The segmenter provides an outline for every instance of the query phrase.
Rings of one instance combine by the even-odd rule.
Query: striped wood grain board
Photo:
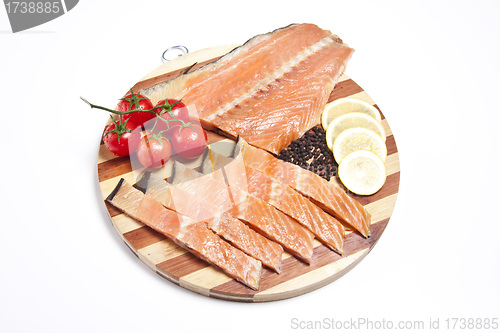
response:
[[[395,204],[399,186],[400,168],[397,147],[387,120],[382,114],[383,125],[387,135],[386,143],[388,152],[386,164],[388,177],[384,187],[374,195],[362,197],[355,196],[357,200],[363,204],[372,217],[371,237],[367,239],[352,231],[346,235],[343,257],[337,254],[315,240],[315,245],[312,263],[308,265],[285,252],[283,259],[282,271],[279,275],[267,269],[263,271],[259,292],[251,290],[173,243],[165,237],[122,213],[105,202],[112,223],[127,246],[136,254],[138,258],[155,272],[172,282],[194,292],[208,296],[228,300],[251,302],[259,302],[279,300],[301,295],[330,283],[342,276],[356,265],[368,254],[380,237],[388,223]],[[197,51],[163,64],[138,82],[133,88],[135,92],[176,76],[183,69],[197,61],[195,68],[215,59],[231,50],[235,45],[226,46]],[[98,159],[98,176],[103,199],[107,197],[122,176],[133,185],[137,177],[128,157],[117,157],[108,152],[101,141]],[[348,96],[361,99],[376,106],[374,102],[363,89],[347,76],[343,75],[331,95],[330,100]],[[229,144],[220,146],[230,147],[232,141],[209,132],[209,142],[221,141]],[[165,177],[169,176],[170,172],[168,167],[157,172]],[[196,160],[190,163],[193,168],[199,166],[200,161]]]

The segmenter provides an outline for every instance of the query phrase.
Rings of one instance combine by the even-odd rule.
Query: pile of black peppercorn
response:
[[[298,165],[303,168],[315,173],[329,181],[332,176],[337,176],[337,168],[338,166],[333,157],[333,155],[326,143],[326,133],[321,125],[317,125],[304,134],[302,137],[294,141],[288,146],[281,151],[277,157],[285,161]]]

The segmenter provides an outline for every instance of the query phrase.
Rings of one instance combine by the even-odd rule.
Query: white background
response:
[[[348,320],[361,317],[374,321],[425,321],[440,319],[440,330],[444,330],[446,317],[500,317],[500,220],[498,212],[499,183],[499,146],[500,1],[264,1],[256,0],[242,4],[237,1],[100,1],[82,0],[71,12],[49,23],[13,35],[4,9],[0,9],[1,196],[0,261],[0,332],[295,332],[293,321]],[[356,51],[345,72],[367,91],[383,111],[395,135],[401,162],[401,183],[396,207],[385,233],[370,254],[346,276],[314,292],[288,300],[261,304],[245,304],[216,300],[184,290],[155,274],[134,256],[113,229],[102,204],[97,179],[97,155],[100,137],[108,114],[89,108],[79,99],[81,95],[98,104],[112,106],[130,86],[161,63],[160,56],[166,47],[181,44],[192,50],[226,44],[241,43],[253,36],[296,22],[312,22],[337,34]]]

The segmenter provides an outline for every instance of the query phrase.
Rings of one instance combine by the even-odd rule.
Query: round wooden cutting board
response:
[[[344,254],[340,256],[316,241],[312,261],[309,265],[286,253],[283,258],[281,275],[264,268],[259,290],[255,291],[234,280],[216,268],[209,265],[175,244],[162,235],[120,212],[104,200],[111,192],[122,177],[132,185],[136,182],[139,175],[135,172],[128,157],[117,157],[108,152],[101,141],[98,159],[98,176],[101,192],[112,223],[127,246],[136,254],[139,259],[157,273],[172,282],[194,292],[208,296],[228,300],[251,302],[259,302],[280,300],[300,295],[321,287],[341,277],[360,262],[369,252],[381,236],[390,219],[397,198],[400,176],[400,168],[397,147],[387,120],[382,114],[382,121],[387,137],[386,143],[388,154],[386,162],[387,172],[387,181],[380,191],[370,196],[354,196],[368,211],[372,216],[371,237],[366,239],[356,232],[347,232],[344,248]],[[132,88],[135,92],[176,76],[184,69],[195,63],[197,68],[217,58],[233,49],[236,45],[230,45],[197,51],[183,56],[162,65],[143,78]],[[348,77],[343,75],[330,96],[330,101],[343,97],[351,97],[363,100],[377,106],[364,90]],[[209,132],[209,142],[222,142],[230,150],[232,141]],[[200,159],[191,162],[189,166],[194,168],[200,165]],[[168,167],[158,172],[165,177],[169,176]]]

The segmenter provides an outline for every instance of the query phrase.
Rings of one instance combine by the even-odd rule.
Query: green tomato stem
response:
[[[133,109],[126,111],[119,111],[111,109],[91,103],[86,99],[81,96],[80,98],[87,104],[92,108],[103,110],[111,113],[119,115],[120,122],[118,123],[110,116],[115,124],[115,130],[109,132],[104,135],[114,132],[118,134],[118,143],[122,134],[130,131],[125,128],[125,124],[123,122],[123,115],[138,112],[145,112],[154,114],[156,116],[155,123],[153,129],[156,127],[158,119],[159,118],[168,125],[172,121],[180,122],[181,124],[175,126],[179,126],[179,133],[183,128],[188,127],[194,128],[189,124],[180,119],[178,119],[173,115],[172,108],[176,105],[182,101],[179,100],[172,104],[168,104],[168,100],[165,100],[165,104],[157,105],[151,109],[145,110],[138,108]],[[160,116],[165,113],[170,113],[173,119],[165,119]],[[132,104],[133,105],[131,100],[127,98],[123,98],[120,100],[125,100],[130,102],[129,108]],[[155,112],[156,109],[162,109],[160,113]],[[131,95],[133,96],[133,92],[131,89]],[[161,131],[160,135],[161,134],[166,131]]]
[[[119,111],[111,109],[97,105],[90,103],[89,101],[82,97],[80,97],[82,100],[92,108],[100,109],[115,114],[122,115],[137,112],[144,112],[151,113],[156,115],[156,112],[152,111],[158,108],[156,107],[152,109],[145,110],[138,108],[133,109],[128,111]]]

